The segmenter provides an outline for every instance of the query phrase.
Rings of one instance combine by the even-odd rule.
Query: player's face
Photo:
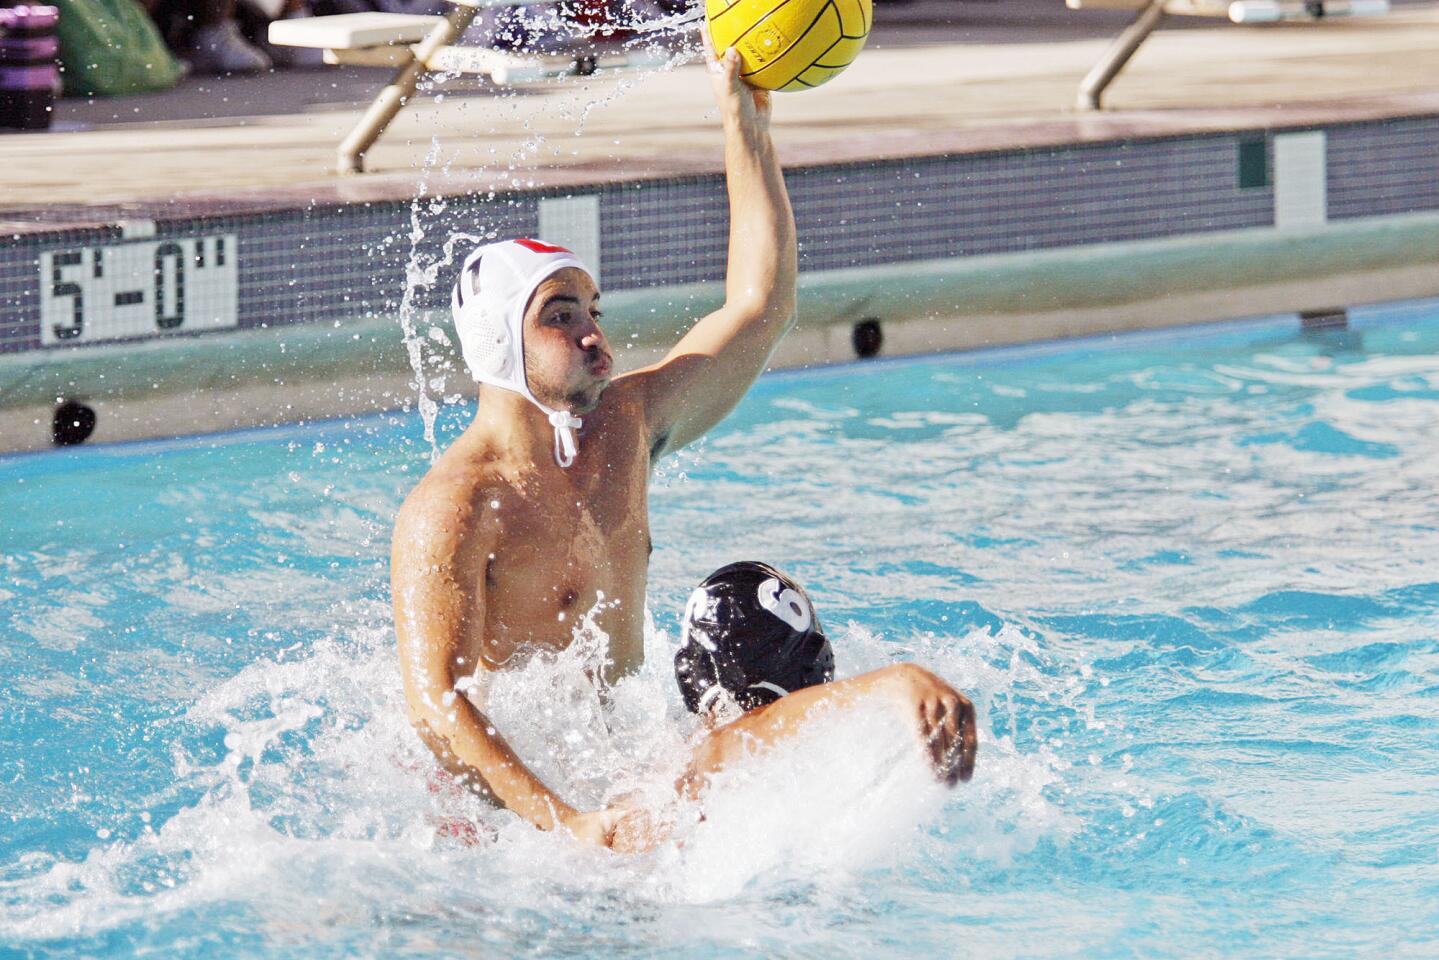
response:
[[[530,301],[524,322],[525,369],[528,386],[537,399],[547,406],[582,414],[594,409],[611,378],[613,362],[608,343],[599,325],[599,292],[590,275],[576,268],[564,268],[542,281]]]

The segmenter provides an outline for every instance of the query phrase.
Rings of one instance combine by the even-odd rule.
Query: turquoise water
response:
[[[387,596],[388,525],[429,459],[417,414],[0,460],[3,642],[0,646],[0,954],[278,956],[634,955],[655,956],[1383,956],[1439,953],[1439,306],[1421,304],[1355,311],[1352,329],[1301,334],[1291,320],[768,376],[701,445],[663,463],[652,492],[651,667],[615,693],[615,715],[597,720],[569,662],[536,665],[495,706],[524,754],[576,798],[598,800],[608,787],[575,774],[570,749],[616,783],[635,779],[641,740],[672,752],[685,731],[667,669],[676,615],[694,581],[736,557],[767,558],[805,581],[830,630],[843,674],[906,658],[927,662],[974,698],[983,742],[975,781],[948,794],[926,784],[903,736],[865,717],[717,789],[711,821],[678,848],[631,860],[582,850],[426,788],[427,758],[401,720]],[[475,847],[435,838],[437,816],[475,815],[489,838]],[[464,407],[441,414],[442,439],[464,424]]]

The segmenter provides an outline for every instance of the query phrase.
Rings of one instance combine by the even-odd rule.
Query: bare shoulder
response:
[[[606,393],[606,401],[612,403],[614,412],[628,422],[643,426],[649,447],[664,442],[666,430],[666,419],[663,413],[663,399],[677,373],[676,367],[684,364],[671,360],[662,360],[628,372],[614,380]]]
[[[652,400],[656,392],[662,390],[677,374],[678,369],[684,366],[683,357],[666,356],[647,365],[629,371],[616,378],[606,394],[615,394],[616,398],[627,404],[643,406]]]
[[[397,515],[392,542],[393,559],[432,564],[451,564],[462,561],[468,553],[491,542],[497,530],[495,511],[490,504],[509,488],[496,470],[481,461],[445,454],[430,470],[409,494]]]
[[[687,446],[729,415],[766,366],[780,338],[793,324],[792,314],[781,320],[726,307],[698,321],[663,359],[625,375],[620,381],[640,406],[656,453],[670,452]]]
[[[648,455],[655,437],[649,403],[650,391],[647,370],[636,370],[618,376],[606,387],[599,407],[583,415],[585,427],[581,434],[581,447],[597,442],[606,448],[606,460],[611,466],[624,461],[626,452],[639,448]]]
[[[615,378],[605,390],[603,403],[611,414],[623,417],[630,417],[643,412],[649,393],[653,388],[657,364],[629,371]]]

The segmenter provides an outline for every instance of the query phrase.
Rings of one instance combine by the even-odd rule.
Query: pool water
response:
[[[1349,329],[1301,332],[1293,319],[770,375],[708,439],[661,464],[652,492],[649,663],[602,707],[579,679],[596,637],[561,658],[536,662],[497,693],[496,720],[563,794],[592,803],[673,763],[688,733],[668,669],[677,616],[692,585],[722,562],[753,556],[781,565],[808,586],[846,674],[909,658],[932,666],[975,699],[983,738],[975,780],[949,793],[930,783],[906,732],[876,713],[836,718],[827,737],[801,740],[717,786],[705,823],[683,825],[684,844],[632,859],[582,849],[429,786],[430,761],[403,721],[388,607],[388,530],[398,505],[430,460],[417,413],[175,441],[106,446],[0,460],[0,606],[6,631],[0,647],[0,954],[271,956],[641,955],[648,956],[1371,956],[1439,953],[1439,304],[1355,310]],[[436,824],[459,814],[481,823],[478,845],[437,836]],[[463,404],[441,412],[442,441],[466,422]]]

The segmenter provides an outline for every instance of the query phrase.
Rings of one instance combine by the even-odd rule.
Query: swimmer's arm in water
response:
[[[525,767],[507,743],[469,699],[456,689],[456,683],[482,667],[478,664],[460,664],[459,651],[479,647],[466,641],[484,627],[484,566],[494,547],[494,522],[474,514],[482,508],[467,498],[452,498],[418,490],[397,517],[392,549],[392,595],[404,690],[412,723],[442,764],[468,787],[547,831],[577,816],[576,811],[561,800]]]
[[[972,776],[977,748],[977,732],[972,703],[937,675],[916,665],[906,663],[883,668],[857,677],[800,689],[708,733],[694,746],[687,769],[675,784],[677,794],[697,800],[709,785],[711,776],[755,753],[825,722],[831,710],[861,705],[877,704],[892,707],[914,722],[920,745],[939,779],[951,786]],[[670,827],[642,806],[628,806],[623,802],[608,810],[606,844],[620,852],[643,852],[665,842]]]
[[[735,761],[796,734],[821,718],[824,710],[847,707],[869,702],[881,702],[895,706],[914,720],[919,740],[937,776],[949,785],[972,778],[977,748],[977,735],[973,704],[936,674],[908,662],[884,668],[857,677],[801,689],[710,732],[695,747],[686,773],[676,786],[692,799],[702,792],[710,776]]]
[[[751,88],[740,78],[738,57],[715,60],[706,40],[706,56],[724,130],[726,178],[729,201],[729,242],[724,306],[697,322],[660,363],[625,376],[642,394],[655,455],[682,448],[708,431],[731,411],[764,368],[779,341],[795,322],[797,258],[794,220],[781,169],[769,134],[770,100],[768,92]]]

